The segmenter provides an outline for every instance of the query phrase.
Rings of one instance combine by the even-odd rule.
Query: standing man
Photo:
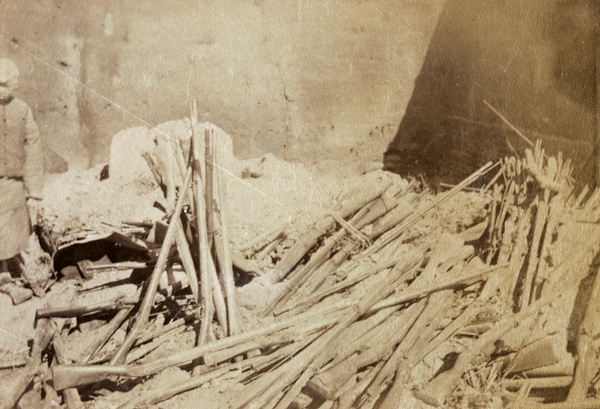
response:
[[[19,71],[13,61],[7,58],[0,58],[0,273],[12,270],[13,275],[22,273],[23,262],[19,254],[26,249],[31,232],[31,224],[28,204],[32,205],[31,201],[41,199],[41,194],[43,170],[43,162],[41,141],[38,129],[29,106],[23,101],[15,96],[15,92],[18,86]],[[12,266],[20,267],[15,270]]]

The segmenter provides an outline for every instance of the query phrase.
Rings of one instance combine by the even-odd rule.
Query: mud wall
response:
[[[56,0],[29,1],[5,0],[0,3],[1,51],[16,60],[22,73],[20,94],[32,107],[44,138],[50,147],[67,159],[72,168],[81,168],[107,161],[111,135],[128,126],[152,125],[189,115],[190,100],[198,99],[201,119],[216,123],[233,136],[235,154],[244,158],[268,151],[293,159],[332,155],[336,156],[365,155],[379,158],[395,132],[410,97],[443,1],[386,0],[374,1],[329,0],[319,1],[242,0],[234,1],[202,0],[102,1]]]
[[[542,139],[544,147],[552,154],[563,153],[574,160],[578,180],[593,183],[597,154],[594,148],[594,133],[596,103],[595,62],[597,45],[594,37],[598,24],[597,2],[582,0],[516,1],[489,0],[448,0],[441,14],[413,94],[395,138],[386,155],[386,167],[403,174],[424,174],[456,183],[487,161],[510,154],[513,148],[520,153],[527,146],[503,121],[484,104],[485,99],[532,140]]]

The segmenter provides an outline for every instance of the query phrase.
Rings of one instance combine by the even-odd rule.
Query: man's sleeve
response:
[[[44,165],[43,160],[42,144],[38,128],[33,118],[32,111],[28,108],[25,124],[25,146],[26,156],[24,170],[24,180],[29,196],[40,198],[42,193]]]

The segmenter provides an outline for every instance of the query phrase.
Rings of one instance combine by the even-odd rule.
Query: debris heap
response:
[[[596,258],[599,250],[600,190],[576,189],[568,160],[546,156],[539,143],[522,158],[510,158],[487,164],[457,186],[436,195],[416,181],[407,182],[398,178],[363,176],[364,183],[351,190],[301,234],[290,241],[285,228],[267,234],[265,240],[242,251],[230,245],[221,158],[215,149],[214,129],[206,128],[203,136],[193,131],[189,147],[172,142],[164,161],[146,153],[145,157],[150,173],[165,194],[161,205],[168,221],[137,226],[147,248],[143,259],[88,263],[78,266],[91,274],[83,289],[120,289],[116,276],[128,287],[96,302],[38,309],[37,336],[22,376],[15,382],[5,408],[14,405],[35,378],[42,384],[47,396],[55,396],[71,409],[85,407],[144,408],[206,385],[217,385],[226,397],[220,408],[383,408],[440,406],[455,407],[597,407],[598,348],[596,316],[600,311]],[[106,317],[76,352],[66,347],[77,334],[64,328],[91,325],[89,315]],[[160,352],[170,339],[191,333],[193,341],[187,348]],[[249,290],[265,297],[249,311],[241,301]],[[166,384],[152,381],[168,373],[181,374]],[[235,288],[241,276],[254,279],[250,285]],[[480,206],[463,206],[470,198]],[[43,350],[52,352],[44,364]],[[478,192],[463,191],[476,184]],[[121,237],[120,245],[134,246]],[[135,282],[132,269],[142,275]]]

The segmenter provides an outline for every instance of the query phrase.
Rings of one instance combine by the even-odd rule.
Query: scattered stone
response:
[[[12,280],[11,274],[8,272],[3,272],[1,273],[0,274],[0,286],[11,282]]]
[[[11,298],[14,305],[18,305],[32,298],[33,294],[32,290],[18,285],[13,283],[8,283],[1,286],[0,289],[3,293],[8,294]]]

